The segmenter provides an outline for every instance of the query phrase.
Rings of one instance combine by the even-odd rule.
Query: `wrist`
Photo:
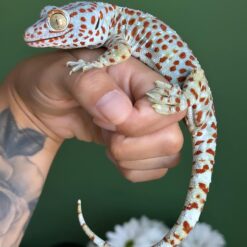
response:
[[[57,151],[63,142],[63,139],[57,136],[42,123],[34,113],[32,113],[22,100],[18,95],[18,94],[11,84],[12,83],[6,83],[0,87],[0,108],[2,109],[9,108],[16,122],[21,129],[26,128],[30,128],[40,133],[45,136],[46,140],[44,149],[53,156],[54,156]]]

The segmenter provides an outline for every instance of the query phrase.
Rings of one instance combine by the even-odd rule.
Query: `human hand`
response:
[[[12,92],[16,92],[19,97],[25,104],[29,110],[42,124],[42,130],[49,136],[56,137],[61,140],[75,137],[80,140],[100,143],[106,145],[108,156],[127,179],[133,182],[147,181],[157,179],[165,175],[168,169],[176,165],[179,160],[179,152],[183,143],[183,137],[177,122],[185,116],[185,112],[167,116],[163,116],[155,112],[146,98],[145,93],[154,87],[154,80],[164,80],[164,78],[137,60],[132,58],[121,64],[102,69],[96,69],[83,73],[75,73],[69,76],[69,69],[65,66],[67,61],[83,58],[85,60],[94,60],[105,50],[83,50],[59,51],[32,58],[20,64],[9,76],[6,80],[6,84]],[[114,99],[114,91],[116,96]]]

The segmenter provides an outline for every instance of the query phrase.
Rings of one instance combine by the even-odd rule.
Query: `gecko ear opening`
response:
[[[40,17],[47,17],[48,14],[51,10],[56,9],[58,8],[56,6],[47,6],[45,7],[41,10]]]

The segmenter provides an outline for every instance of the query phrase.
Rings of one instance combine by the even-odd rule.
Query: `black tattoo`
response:
[[[0,115],[0,145],[4,151],[3,155],[6,155],[6,158],[10,158],[14,156],[20,155],[25,156],[30,156],[36,153],[43,148],[45,137],[41,134],[31,129],[25,128],[27,129],[19,129],[9,109],[5,109]],[[31,137],[33,140],[32,144],[30,141]]]
[[[43,149],[45,140],[45,136],[30,128],[20,129],[17,125],[15,120],[10,110],[6,109],[0,113],[0,244],[4,244],[1,246],[9,246],[16,247],[18,246],[28,221],[37,202],[44,182],[44,177],[42,173],[34,163],[28,158]]]

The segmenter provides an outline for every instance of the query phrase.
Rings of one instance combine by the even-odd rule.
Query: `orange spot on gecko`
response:
[[[153,33],[149,32],[146,34],[146,38],[149,39],[152,34]]]
[[[169,47],[165,44],[163,46],[162,44],[162,49],[165,50]]]
[[[182,77],[178,77],[178,82],[183,82],[187,79],[186,78],[185,76],[180,76]]]
[[[201,174],[204,173],[209,170],[209,166],[208,165],[204,165],[202,169],[196,169],[196,173],[200,174],[199,173]]]
[[[86,11],[86,10],[82,8],[78,10],[82,13],[85,13]]]
[[[146,29],[150,24],[148,21],[145,21],[143,25]]]
[[[172,79],[172,77],[168,76],[169,75],[164,75],[165,78],[169,83]]]
[[[155,47],[154,50],[154,52],[158,53],[160,49],[158,48],[160,47]]]
[[[161,38],[156,41],[157,44],[161,44],[163,42],[163,38],[162,40]]]
[[[183,47],[183,43],[180,41],[178,41],[177,44],[179,47]]]
[[[108,60],[112,63],[115,63],[116,62],[115,59],[111,58]]]
[[[189,205],[185,207],[187,210],[196,209],[198,209],[199,206],[198,205],[196,202],[192,202],[194,203],[187,204]]]
[[[156,63],[156,67],[160,70],[162,69],[162,67],[160,63]]]
[[[104,26],[101,27],[103,34],[107,33],[106,32],[106,30]]]
[[[195,152],[194,151],[194,156],[200,155],[202,152],[203,151],[199,150]]]
[[[152,54],[149,52],[145,54],[147,58],[152,59]]]
[[[188,70],[184,69],[180,69],[179,72],[182,74],[186,72]]]
[[[68,26],[69,29],[70,27],[70,29],[74,27],[74,26],[71,22]]]
[[[135,36],[137,37],[135,39],[137,42],[140,41],[141,37],[139,34]]]
[[[196,146],[201,144],[204,143],[204,140],[201,140],[197,141],[194,145]]]
[[[171,68],[170,66],[170,70],[171,72],[176,71],[176,66],[172,66]]]
[[[136,26],[135,26],[132,31],[131,33],[132,37],[135,37],[138,31],[138,27]]]
[[[215,154],[215,152],[211,149],[207,149],[206,152],[214,156]]]
[[[203,113],[204,112],[200,111],[198,113],[197,111],[196,118],[197,122],[200,123],[201,121],[201,120]]]
[[[199,186],[202,191],[207,194],[209,191],[205,184],[203,183],[199,183]]]
[[[160,58],[160,62],[162,63],[166,61],[168,58],[169,57],[163,56],[164,57]]]
[[[130,19],[128,23],[129,25],[133,25],[135,21],[135,19],[133,18],[131,19]]]
[[[86,21],[86,18],[85,17],[81,17],[80,20],[84,22]]]
[[[214,121],[211,125],[212,128],[216,130],[217,130],[217,127]]]
[[[197,99],[198,99],[198,95],[194,88],[191,88],[190,91],[195,97]]]
[[[122,25],[126,25],[127,23],[126,19],[125,18],[122,22]]]
[[[198,131],[196,135],[198,136],[202,136],[204,134],[202,132]]]
[[[74,17],[75,16],[79,14],[76,12],[72,12],[70,15],[70,17]]]
[[[152,43],[153,43],[151,39],[150,41],[147,42],[145,46],[147,48],[151,47]]]
[[[211,139],[210,139],[206,142],[209,144],[213,142],[215,140]]]
[[[94,25],[96,21],[96,17],[94,16],[92,16],[91,19],[91,24],[93,24]]]
[[[187,235],[192,229],[192,228],[188,222],[186,221],[184,221],[183,224],[183,229],[185,233],[186,231]]]
[[[191,67],[196,68],[196,66],[189,60],[188,59],[185,63],[186,65]]]
[[[186,53],[184,52],[183,52],[178,56],[182,59],[184,59],[186,57]]]
[[[163,31],[166,31],[167,30],[167,26],[163,24],[160,25],[160,26]]]
[[[195,60],[195,58],[192,54],[190,57],[191,60]]]

